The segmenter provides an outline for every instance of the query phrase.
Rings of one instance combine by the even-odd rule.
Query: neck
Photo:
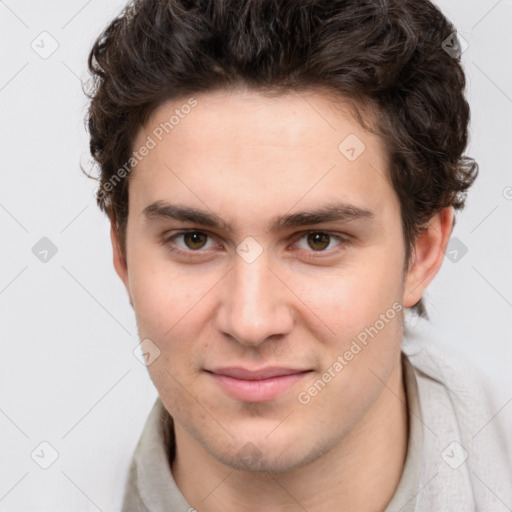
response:
[[[219,462],[210,455],[180,426],[175,423],[176,455],[172,465],[173,476],[187,502],[202,512],[271,512],[291,511],[326,512],[331,510],[382,512],[393,496],[401,476],[407,451],[408,421],[406,399],[400,358],[391,376],[380,396],[363,418],[337,446],[311,463],[287,473],[259,473],[235,470]]]

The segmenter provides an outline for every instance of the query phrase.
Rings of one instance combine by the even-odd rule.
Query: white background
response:
[[[138,342],[134,316],[121,281],[113,271],[108,222],[94,202],[95,182],[81,175],[78,162],[89,162],[87,133],[84,128],[86,104],[80,81],[86,79],[86,58],[94,39],[125,2],[109,0],[31,2],[19,0],[0,2],[1,61],[0,66],[0,164],[2,183],[0,190],[1,261],[0,272],[0,390],[1,467],[0,472],[0,511],[118,511],[129,461],[156,393],[145,368],[132,353]],[[468,96],[472,110],[471,139],[467,153],[480,163],[480,175],[469,195],[466,209],[458,214],[454,234],[469,250],[456,264],[447,259],[425,298],[432,322],[446,343],[465,354],[488,374],[502,410],[499,414],[510,414],[512,407],[512,192],[512,69],[510,62],[512,7],[511,0],[444,0],[438,3],[469,45],[462,57],[468,77]],[[31,453],[45,440],[60,454],[56,462],[44,471],[32,460]],[[58,42],[58,48],[48,59],[42,59],[30,45],[45,30]],[[45,264],[35,257],[31,248],[43,237],[48,237],[59,251]]]

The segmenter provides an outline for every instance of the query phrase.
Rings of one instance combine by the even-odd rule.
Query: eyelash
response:
[[[198,233],[206,235],[211,239],[215,237],[204,231],[194,230],[183,230],[174,233],[163,240],[163,243],[170,252],[180,256],[189,257],[195,253],[199,254],[206,251],[202,249],[192,250],[184,250],[180,248],[177,248],[173,241],[180,236],[191,233]],[[333,233],[329,231],[315,230],[311,230],[298,233],[294,237],[293,245],[302,239],[313,233],[321,234],[325,234],[332,238],[336,239],[339,243],[336,247],[345,246],[350,245],[351,241],[350,237]],[[332,256],[332,251],[338,252],[343,249],[332,249],[328,250],[321,250],[317,251],[311,250],[305,252],[310,253],[307,257],[311,259],[326,257],[325,255]]]

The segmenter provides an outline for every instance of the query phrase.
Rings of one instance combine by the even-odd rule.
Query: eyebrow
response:
[[[336,221],[341,222],[346,222],[354,220],[369,220],[374,219],[375,215],[372,211],[362,207],[342,202],[328,204],[316,209],[278,216],[271,220],[267,228],[267,232],[277,232],[300,227]],[[205,211],[194,207],[168,203],[160,200],[152,203],[145,207],[141,214],[148,220],[160,220],[167,219],[187,222],[235,233],[233,226],[214,213]]]

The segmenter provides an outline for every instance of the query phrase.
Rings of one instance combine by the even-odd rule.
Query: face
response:
[[[403,272],[404,254],[399,201],[388,181],[386,152],[379,139],[359,126],[344,102],[321,93],[288,94],[272,99],[254,92],[219,92],[194,96],[194,107],[183,108],[188,99],[163,104],[140,130],[134,147],[152,146],[132,172],[129,190],[129,213],[126,235],[126,262],[122,262],[113,231],[115,266],[129,293],[136,316],[140,340],[150,339],[161,353],[147,368],[164,404],[174,418],[178,441],[186,436],[217,460],[235,468],[286,471],[312,461],[338,444],[373,406],[398,363],[407,290]],[[177,108],[180,113],[171,129],[161,130]]]

